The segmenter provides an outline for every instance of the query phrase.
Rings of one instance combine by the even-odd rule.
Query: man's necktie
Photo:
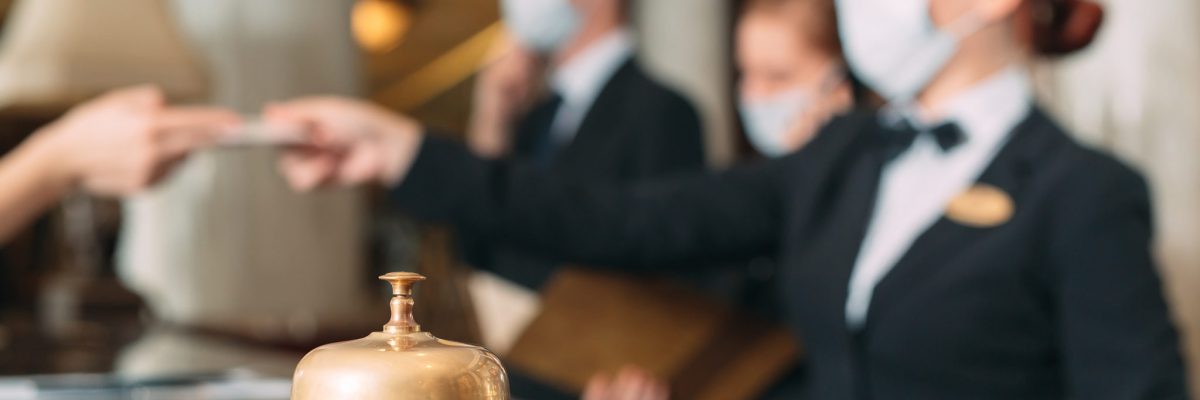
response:
[[[544,167],[548,167],[562,146],[559,138],[555,137],[553,130],[554,121],[563,102],[563,97],[552,91],[543,101],[536,106],[532,112],[536,114],[537,124],[533,143],[532,156],[535,163]]]

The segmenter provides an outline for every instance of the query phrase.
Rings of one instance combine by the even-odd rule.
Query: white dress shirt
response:
[[[625,27],[609,33],[596,41],[553,71],[550,81],[550,86],[563,100],[554,118],[551,129],[555,139],[562,143],[568,142],[573,139],[580,125],[597,97],[619,68],[634,54],[634,44],[632,35]]]
[[[1026,118],[1032,108],[1033,97],[1029,76],[1019,67],[1013,65],[949,101],[943,114],[933,118],[925,117],[914,107],[894,108],[883,112],[884,125],[895,124],[906,118],[917,129],[929,129],[947,122],[957,123],[964,135],[964,141],[947,151],[943,151],[931,134],[919,134],[909,149],[887,164],[882,171],[875,207],[850,279],[845,309],[848,327],[858,330],[865,322],[874,289],[906,252],[919,236],[941,218],[946,207],[953,198],[973,185],[1006,141],[1011,131]]]

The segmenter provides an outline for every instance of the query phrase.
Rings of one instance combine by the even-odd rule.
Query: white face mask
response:
[[[795,120],[810,108],[813,101],[811,92],[803,88],[796,88],[772,96],[768,98],[752,100],[740,99],[739,104],[739,110],[745,125],[746,133],[750,142],[756,150],[765,156],[773,158],[787,154],[791,149],[787,144],[786,138]]]
[[[933,24],[929,12],[929,0],[837,0],[837,10],[842,40],[849,65],[862,82],[894,104],[911,102],[945,66],[958,50],[959,41],[984,27],[984,20],[973,10],[942,31]]]
[[[816,91],[809,88],[801,87],[790,89],[763,99],[739,99],[739,110],[744,123],[746,133],[751,144],[759,153],[771,158],[783,156],[795,150],[788,144],[788,136],[799,117],[811,111],[816,99],[825,96],[844,80],[844,70],[840,68],[832,68]]]
[[[501,0],[501,12],[506,26],[520,44],[532,50],[542,53],[549,53],[558,49],[574,36],[580,25],[580,16],[578,12],[569,0]]]

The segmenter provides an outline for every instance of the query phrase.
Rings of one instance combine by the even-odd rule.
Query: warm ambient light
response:
[[[398,45],[409,27],[410,21],[409,9],[395,0],[359,0],[354,7],[352,15],[352,27],[354,36],[360,47],[370,52],[377,53],[384,53],[393,49]]]

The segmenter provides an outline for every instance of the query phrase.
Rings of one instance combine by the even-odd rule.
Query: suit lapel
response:
[[[810,157],[832,157],[830,161],[809,164],[820,166],[828,170],[809,170],[796,172],[823,178],[812,185],[794,188],[797,199],[805,199],[800,212],[793,215],[791,226],[800,227],[792,240],[805,248],[802,264],[816,267],[798,269],[796,278],[805,282],[823,282],[805,288],[804,293],[797,293],[809,303],[829,306],[809,309],[821,315],[822,320],[845,321],[844,305],[848,288],[844,283],[848,281],[874,209],[883,163],[882,145],[879,140],[877,120],[874,113],[862,113],[846,118],[854,118],[855,124],[845,131],[823,131],[820,135],[838,135],[831,138],[818,138],[807,150]],[[842,284],[827,284],[838,281]]]
[[[578,128],[573,137],[562,150],[562,160],[576,160],[587,159],[589,153],[605,148],[602,143],[612,141],[620,132],[613,128],[623,120],[619,117],[624,114],[622,110],[631,99],[627,93],[632,77],[637,71],[633,60],[629,59],[620,67],[604,85],[580,121]],[[590,164],[597,160],[591,160],[583,164]]]
[[[954,221],[943,215],[931,227],[921,234],[888,274],[876,286],[869,306],[866,326],[869,330],[872,323],[888,313],[898,301],[930,278],[946,268],[954,267],[951,261],[969,247],[1002,226],[987,228],[970,227]],[[1017,213],[1021,213],[1022,191],[1034,168],[1038,153],[1052,136],[1048,131],[1053,127],[1041,112],[1035,109],[1026,120],[1015,129],[1009,140],[977,180],[977,183],[990,185],[1000,189],[1012,197]]]

